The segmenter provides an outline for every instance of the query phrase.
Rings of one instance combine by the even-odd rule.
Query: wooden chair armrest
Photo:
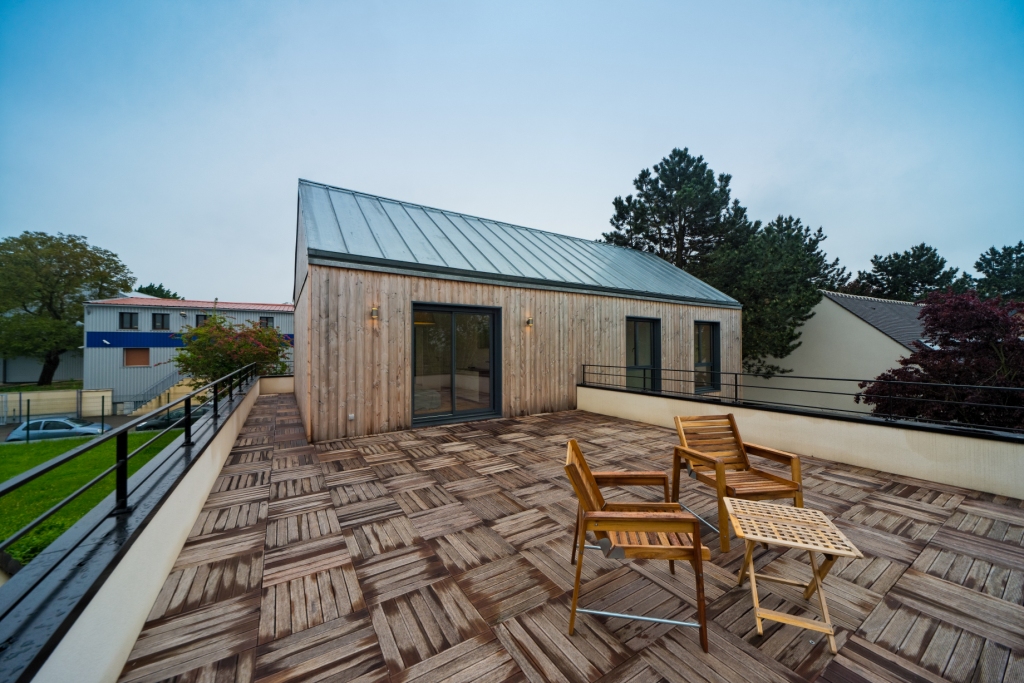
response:
[[[699,533],[698,520],[692,515],[678,510],[673,512],[585,512],[583,516],[583,522],[587,530],[598,531],[617,531],[683,533]]]
[[[788,465],[794,460],[799,460],[800,456],[775,449],[748,442],[744,442],[744,446],[748,453],[769,459],[779,463]]]
[[[712,467],[716,467],[717,465],[721,464],[718,458],[704,454],[689,448],[681,446],[675,446],[675,455],[700,461],[701,462]]]
[[[594,472],[593,476],[598,486],[640,486],[647,485],[662,486],[668,479],[668,474],[658,471],[625,471],[621,472]]]
[[[647,502],[614,503],[610,502],[606,503],[603,511],[608,512],[615,511],[619,512],[632,511],[641,512],[645,511],[654,512],[675,512],[680,511],[679,503]]]

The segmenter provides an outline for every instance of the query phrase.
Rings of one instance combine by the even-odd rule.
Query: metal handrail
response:
[[[225,385],[229,396],[233,396],[236,380],[240,389],[244,382],[254,377],[257,364],[253,363],[215,380],[172,402],[100,435],[79,447],[70,450],[0,484],[0,498],[18,489],[45,474],[112,439],[116,439],[116,463],[0,543],[0,551],[4,550],[111,473],[116,471],[114,514],[122,514],[129,511],[127,485],[127,462],[159,438],[183,423],[185,431],[184,446],[192,447],[192,398],[212,390],[211,397],[199,405],[213,401],[213,419],[218,418],[219,396]],[[184,404],[184,415],[166,428],[129,453],[127,438],[129,431],[142,422],[170,409],[179,404]]]
[[[774,401],[758,398],[740,397],[738,388],[743,387],[749,391],[788,392],[799,395],[816,394],[827,396],[864,397],[863,392],[850,392],[782,386],[747,385],[740,382],[741,377],[767,378],[762,375],[751,373],[662,368],[652,368],[658,379],[658,385],[643,387],[629,385],[631,366],[617,366],[597,364],[583,364],[582,386],[612,388],[636,393],[696,398],[751,406],[778,407],[822,414],[843,415],[865,419],[879,419],[889,422],[897,421],[973,430],[995,431],[1016,437],[1024,431],[1021,427],[979,423],[967,420],[945,420],[927,416],[901,415],[898,407],[917,404],[949,405],[964,409],[996,409],[1024,411],[1024,405],[1015,405],[1011,395],[1011,404],[1002,404],[978,401],[954,400],[924,396],[883,395],[876,398],[876,409],[869,413],[840,407],[807,405],[798,399]],[[770,378],[814,380],[840,382],[914,387],[930,391],[946,389],[974,392],[996,390],[1003,392],[1014,392],[1024,398],[1024,388],[975,385],[962,385],[928,382],[802,376],[786,374]],[[667,388],[661,385],[694,383],[698,373],[711,375],[715,380],[715,386],[702,389],[681,387]],[[672,377],[673,372],[684,377]]]

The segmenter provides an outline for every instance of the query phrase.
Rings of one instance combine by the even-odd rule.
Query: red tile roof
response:
[[[125,297],[121,298],[89,301],[88,304],[99,305],[174,308],[204,309],[211,310],[215,307],[219,310],[252,311],[283,312],[293,312],[295,307],[291,304],[247,303],[237,302],[187,300],[134,297]]]

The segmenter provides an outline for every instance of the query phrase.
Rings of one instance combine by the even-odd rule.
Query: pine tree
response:
[[[872,271],[859,271],[856,279],[844,289],[848,293],[902,301],[917,301],[923,299],[928,293],[952,288],[961,292],[972,288],[973,280],[966,272],[957,276],[959,268],[946,268],[946,261],[934,247],[921,243],[902,253],[893,253],[887,256],[876,255],[871,259]]]
[[[1004,247],[1000,250],[991,247],[987,252],[983,253],[975,264],[975,269],[984,276],[978,280],[977,287],[979,294],[985,297],[999,296],[1024,302],[1024,241],[1019,241],[1017,245]]]

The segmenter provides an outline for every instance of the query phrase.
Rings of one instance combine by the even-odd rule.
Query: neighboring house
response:
[[[865,380],[875,378],[886,370],[900,366],[898,360],[916,350],[915,344],[923,336],[923,322],[918,318],[922,306],[914,303],[822,291],[824,297],[813,310],[814,316],[801,328],[800,346],[790,355],[774,362],[792,371],[791,375],[780,375],[770,380],[749,377],[745,378],[744,399],[802,405],[811,407],[862,413],[871,411],[871,406],[855,403],[851,395],[860,391],[857,382],[842,382],[835,379]],[[832,395],[812,392],[837,392],[850,395]]]
[[[42,370],[42,362],[33,358],[21,357],[13,358],[0,358],[0,384],[11,384],[34,383],[38,381]],[[55,382],[83,379],[83,355],[81,350],[75,349],[61,354],[61,360],[54,377]]]
[[[741,306],[737,301],[652,254],[359,193],[306,181],[299,181],[294,294],[296,305],[295,392],[307,435],[316,441],[397,430],[420,425],[575,409],[577,384],[583,380],[583,364],[604,364],[612,382],[654,389],[672,379],[655,368],[687,369],[686,384],[711,395],[718,394],[720,372],[738,372],[741,366]]]
[[[85,308],[84,389],[113,389],[113,400],[119,412],[130,412],[181,380],[171,359],[183,344],[179,333],[184,327],[199,325],[214,309],[233,323],[256,322],[278,328],[290,340],[293,334],[293,306],[289,304],[264,304],[165,299],[132,295],[125,297],[87,302]]]

